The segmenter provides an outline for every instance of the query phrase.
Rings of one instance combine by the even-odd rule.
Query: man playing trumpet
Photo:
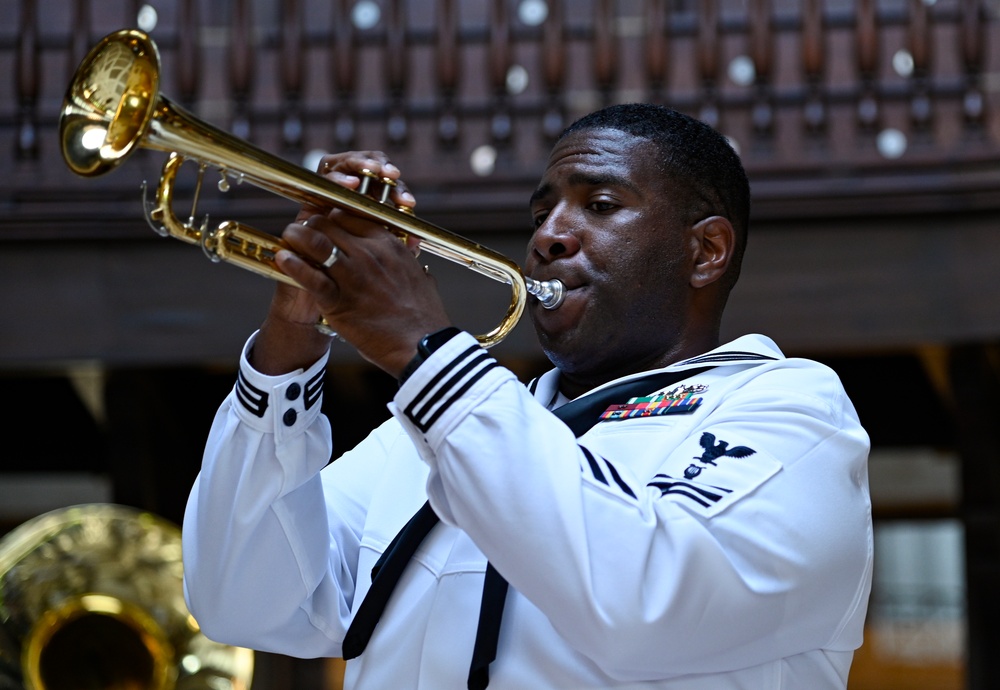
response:
[[[739,271],[749,219],[749,186],[739,158],[721,135],[692,118],[659,106],[623,104],[579,119],[559,138],[529,205],[535,226],[527,247],[526,276],[565,284],[564,302],[548,311],[530,299],[528,309],[552,370],[526,386],[448,319],[434,280],[413,257],[413,245],[346,211],[305,208],[282,235],[292,251],[278,252],[277,265],[304,289],[279,284],[264,324],[243,349],[237,384],[218,412],[184,522],[185,577],[189,606],[208,636],[227,643],[302,657],[345,656],[350,688],[481,688],[844,689],[854,649],[860,645],[872,567],[872,531],[866,469],[868,439],[835,373],[812,361],[785,358],[772,340],[755,334],[722,345],[719,323]],[[330,338],[313,328],[320,317],[366,359],[401,381],[388,420],[353,450],[334,453],[336,433],[319,410]],[[398,181],[401,174],[381,152],[327,156],[322,172],[345,186],[356,187],[363,168]],[[400,181],[393,201],[411,207],[414,199]]]

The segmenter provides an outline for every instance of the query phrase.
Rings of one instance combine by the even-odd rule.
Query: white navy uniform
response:
[[[770,339],[751,334],[667,370],[701,370],[656,398],[623,401],[579,438],[545,408],[558,398],[556,370],[527,388],[463,332],[432,354],[401,387],[390,406],[393,417],[333,463],[330,423],[319,411],[325,359],[306,370],[272,378],[258,373],[242,357],[238,383],[217,414],[184,520],[185,585],[189,606],[210,639],[299,657],[340,656],[345,632],[371,583],[371,568],[401,527],[428,499],[441,521],[423,541],[402,576],[365,652],[347,665],[348,689],[465,689],[487,560],[510,582],[495,661],[489,668],[489,690],[647,688],[678,690],[844,689],[853,653],[860,644],[871,579],[873,539],[867,477],[868,439],[835,373],[816,362],[784,357]]]

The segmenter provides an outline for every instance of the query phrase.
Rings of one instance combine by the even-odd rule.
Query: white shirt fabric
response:
[[[301,657],[340,656],[344,633],[370,585],[372,567],[396,533],[428,498],[440,519],[406,569],[363,655],[347,664],[348,689],[465,689],[487,560],[510,582],[496,659],[490,667],[490,690],[633,688],[675,690],[824,690],[845,687],[853,652],[860,645],[872,571],[872,527],[866,468],[869,441],[835,373],[816,362],[784,357],[771,340],[753,334],[666,369],[713,368],[683,381],[702,401],[683,413],[600,421],[578,439],[545,406],[556,399],[558,372],[550,372],[526,388],[464,332],[435,352],[401,387],[390,407],[393,417],[333,463],[330,422],[319,412],[325,359],[305,371],[269,378],[250,368],[244,351],[237,385],[218,412],[183,523],[186,600],[206,635],[221,642]]]

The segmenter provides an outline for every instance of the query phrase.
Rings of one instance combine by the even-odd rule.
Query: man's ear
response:
[[[729,220],[721,216],[710,216],[698,222],[692,229],[692,240],[695,244],[695,261],[691,277],[691,286],[695,288],[704,287],[716,281],[724,275],[735,252],[736,237],[734,228]]]

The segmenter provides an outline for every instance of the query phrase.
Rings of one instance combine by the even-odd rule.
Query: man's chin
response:
[[[550,362],[561,371],[567,373],[576,372],[581,366],[580,360],[585,358],[585,354],[582,348],[578,345],[575,336],[577,331],[565,330],[552,333],[539,329],[536,325],[536,332],[541,348]]]
[[[561,305],[555,309],[549,311],[537,303],[529,304],[528,313],[534,326],[537,336],[543,347],[547,347],[550,342],[554,348],[559,343],[574,339],[584,320],[589,304],[575,292],[568,294]]]

